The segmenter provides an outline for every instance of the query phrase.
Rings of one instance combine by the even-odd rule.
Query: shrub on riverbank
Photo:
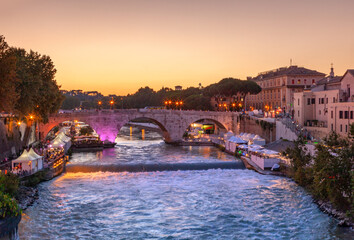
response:
[[[15,199],[10,197],[8,194],[4,194],[3,192],[0,192],[0,219],[2,219],[8,217],[12,217],[16,216],[21,213],[21,212],[17,203]]]
[[[13,197],[16,196],[18,190],[19,184],[19,179],[15,174],[9,173],[7,174],[0,174],[0,192],[2,192],[6,194],[8,194]]]
[[[34,187],[41,182],[45,180],[45,177],[47,170],[43,170],[36,172],[37,173],[30,175],[32,176],[28,176],[26,180],[24,185],[28,187]]]
[[[291,161],[290,176],[300,185],[304,187],[312,193],[316,199],[329,202],[337,209],[347,213],[347,214],[352,220],[354,217],[354,197],[353,193],[354,185],[354,142],[349,138],[344,138],[335,133],[332,133],[323,140],[323,142],[316,145],[316,151],[315,156],[312,156],[305,151],[307,151],[304,140],[300,138],[295,143],[295,147],[290,149],[289,147],[285,152]]]
[[[18,191],[19,184],[19,180],[17,176],[11,173],[7,173],[9,174],[0,174],[0,219],[4,219],[3,218],[16,216],[20,213],[19,208],[17,202],[14,198],[16,195]]]

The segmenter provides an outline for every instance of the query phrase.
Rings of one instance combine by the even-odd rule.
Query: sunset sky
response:
[[[232,77],[244,79],[248,76],[254,76],[260,72],[289,65],[291,58],[294,64],[327,73],[333,62],[336,75],[341,75],[349,68],[354,68],[354,0],[348,0],[199,0],[18,0],[0,0],[0,34],[4,35],[9,45],[34,50],[51,57],[57,69],[57,80],[63,89],[69,90],[73,89],[96,90],[106,94],[124,95],[128,93],[133,93],[140,87],[149,86],[157,90],[164,86],[172,87],[176,85],[189,86],[196,86],[200,83],[205,86],[218,81],[225,77]]]

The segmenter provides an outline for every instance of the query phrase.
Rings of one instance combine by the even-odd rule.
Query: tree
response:
[[[43,56],[36,52],[32,51],[28,53],[23,49],[19,48],[11,48],[11,52],[16,58],[16,74],[19,81],[16,85],[16,90],[19,94],[19,98],[15,105],[15,111],[20,116],[27,116],[34,113],[38,119],[44,122],[48,120],[48,115],[55,112],[59,109],[64,98],[59,91],[59,87],[56,82],[55,77],[56,70],[52,61],[49,56],[43,55]]]
[[[305,142],[303,138],[299,137],[295,142],[294,141],[295,145],[293,148],[287,148],[284,153],[291,161],[290,171],[293,178],[298,184],[302,186],[306,186],[312,183],[312,169],[310,165],[309,165],[311,161],[311,155],[307,153],[306,154],[307,149],[305,146]]]
[[[61,108],[65,110],[69,110],[74,109],[80,106],[80,99],[76,97],[72,96],[65,96],[65,98],[62,104]]]
[[[187,97],[184,101],[184,109],[199,110],[211,110],[210,102],[210,98],[202,95],[196,94],[198,95],[192,95]]]
[[[342,210],[349,210],[351,205],[353,202],[353,194],[352,190],[354,181],[352,173],[354,165],[353,154],[353,143],[348,140],[341,137],[333,131],[329,136],[324,139],[324,143],[316,145],[316,150],[317,150],[313,165],[314,179],[312,188],[314,193],[318,198],[327,199],[331,202],[338,208]]]
[[[16,57],[12,54],[8,45],[6,42],[4,37],[0,34],[0,111],[13,112],[15,103],[20,95],[16,92],[16,85],[18,81],[16,77]]]
[[[237,79],[231,78],[225,78],[218,82],[219,83],[212,84],[203,89],[204,94],[210,97],[218,95],[231,96],[235,95],[238,93],[243,93],[245,94],[250,93],[255,94],[261,91],[261,87],[256,83],[253,81],[245,81]]]

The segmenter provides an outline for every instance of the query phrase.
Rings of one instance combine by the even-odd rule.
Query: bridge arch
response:
[[[192,122],[188,122],[184,129],[187,129],[191,124],[200,122],[205,121],[209,121],[215,124],[218,128],[223,129],[226,131],[230,130],[228,126],[226,125],[228,124],[226,124],[221,121],[217,119],[209,118],[197,117],[199,118],[195,118]]]
[[[167,142],[171,141],[171,137],[169,132],[165,125],[160,122],[160,121],[155,119],[155,118],[143,116],[137,116],[135,117],[130,118],[126,121],[122,122],[121,126],[119,127],[118,132],[119,132],[122,127],[127,124],[135,120],[149,121],[155,124],[161,129],[164,140]]]

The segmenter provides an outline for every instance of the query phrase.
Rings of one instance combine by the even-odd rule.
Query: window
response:
[[[350,119],[353,119],[353,111],[350,111]]]
[[[342,119],[343,119],[343,111],[339,111],[339,118]]]
[[[315,98],[312,98],[311,101],[312,104],[315,104]]]
[[[335,97],[333,97],[333,103],[335,103]]]
[[[309,98],[307,98],[307,105],[310,105],[311,103],[311,99]]]
[[[304,79],[304,83],[306,86],[307,81],[308,80]]]
[[[297,82],[299,85],[301,82],[301,80],[299,78]]]
[[[321,115],[321,110],[319,110],[319,115]]]
[[[298,99],[298,105],[300,105],[300,99]]]
[[[312,84],[315,84],[315,79],[312,79]]]
[[[324,98],[321,98],[321,103],[324,104]]]
[[[342,124],[340,124],[340,132],[342,132]]]
[[[345,125],[345,132],[348,132],[348,125]]]
[[[333,120],[333,111],[331,111],[331,117]]]
[[[295,80],[293,78],[292,80],[292,84],[295,84]]]
[[[349,111],[344,111],[344,119],[349,119]]]

